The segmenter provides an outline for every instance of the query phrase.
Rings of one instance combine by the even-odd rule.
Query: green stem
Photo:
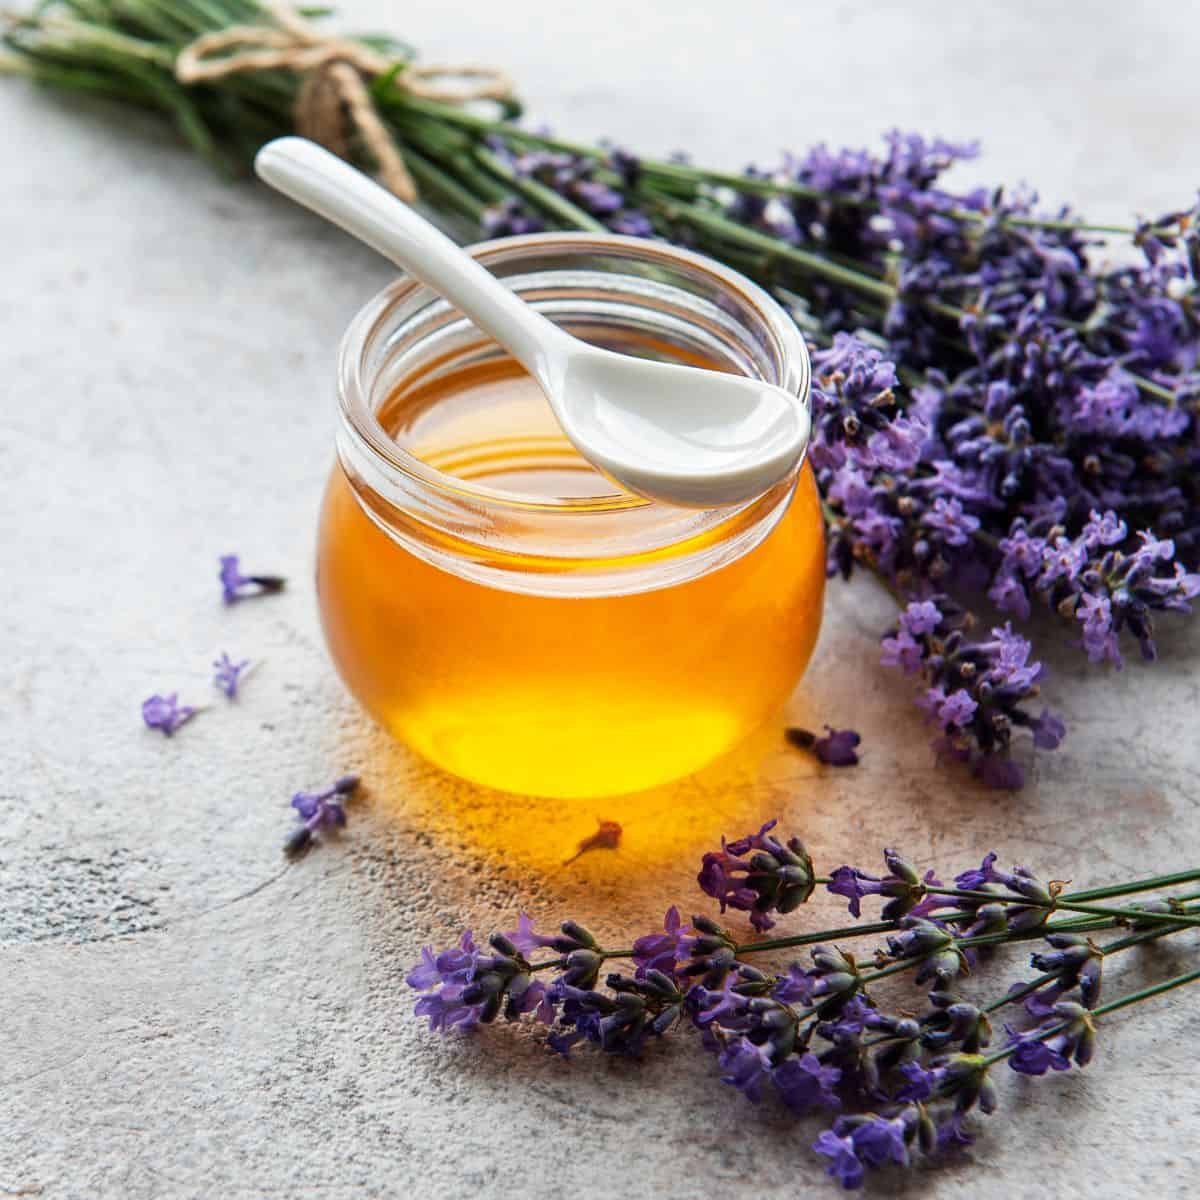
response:
[[[735,954],[762,952],[805,946],[832,940],[883,933],[896,932],[897,928],[896,922],[876,922],[798,935],[787,936],[740,944],[735,947]]]
[[[820,189],[791,180],[747,176],[648,158],[638,158],[642,171],[647,177],[727,187],[752,194],[786,196],[828,202],[838,206],[858,208],[878,208],[878,201]],[[478,132],[500,136],[506,140],[582,157],[603,160],[609,155],[598,148],[515,127],[507,122],[493,120],[446,105],[403,97],[397,102],[402,106]],[[1027,228],[1133,237],[1137,230],[1126,226],[1013,214],[1006,214],[1001,219],[1002,223]],[[946,215],[965,222],[982,225],[993,219],[994,214],[953,207]],[[1172,233],[1175,228],[1168,226],[1148,231],[1153,234]]]
[[[1024,907],[1043,908],[1048,911],[1065,910],[1132,921],[1152,920],[1164,922],[1185,921],[1176,914],[1147,912],[1143,910],[1115,908],[1108,906],[1071,902],[1063,895],[1048,903],[1010,894],[995,894],[976,890],[947,888],[938,886],[930,888],[930,893],[958,898],[978,899],[987,902]],[[1185,923],[1200,925],[1200,915],[1186,919]]]
[[[1096,899],[1102,899],[1171,887],[1200,879],[1200,867],[1170,874],[1157,876],[1125,883],[1070,893],[1065,897],[1073,901],[1088,901]]]
[[[860,983],[866,985],[899,973],[905,970],[921,965],[924,961],[923,957],[905,959],[874,971],[860,977]]]
[[[1134,1004],[1196,981],[1200,979],[1200,967],[1183,973],[1097,1007],[1091,1012],[1094,1018],[1105,1016]]]
[[[420,153],[410,149],[405,153],[405,162],[419,185],[440,197],[443,202],[456,209],[478,224],[487,206],[470,191]]]
[[[1174,392],[1138,374],[1125,370],[1128,376],[1144,394],[1153,396],[1168,403],[1173,407],[1178,403],[1178,398]]]
[[[683,220],[694,227],[707,230],[734,243],[765,251],[814,275],[889,301],[894,300],[897,294],[894,288],[880,280],[864,273],[832,262],[821,256],[781,242],[767,234],[746,227],[701,207],[654,194],[650,199],[651,203],[669,219]]]
[[[1006,931],[993,934],[986,934],[965,938],[956,938],[954,945],[961,949],[1001,945],[1028,940],[1040,940],[1052,933],[1084,933],[1097,932],[1117,928],[1117,923],[1113,920],[1094,918],[1089,920],[1079,919],[1048,923],[1029,929],[1014,932]]]

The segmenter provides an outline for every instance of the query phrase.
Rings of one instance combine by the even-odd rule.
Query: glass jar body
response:
[[[580,798],[640,790],[691,772],[730,748],[782,707],[811,656],[819,628],[825,576],[822,519],[812,472],[807,467],[746,506],[702,512],[652,504],[620,492],[598,474],[576,487],[580,460],[545,410],[461,398],[454,381],[472,372],[504,371],[503,352],[420,285],[402,279],[366,306],[345,336],[340,360],[338,457],[323,500],[318,547],[318,592],[325,635],[335,664],[352,693],[386,729],[447,771],[488,786],[518,793]],[[798,332],[777,306],[751,284],[707,259],[655,243],[591,235],[537,235],[476,247],[473,252],[528,301],[576,335],[612,348],[748,374],[788,388],[807,403],[808,359]],[[519,468],[483,475],[499,440]],[[554,479],[554,487],[529,495],[518,481]]]
[[[825,577],[821,513],[810,468],[805,468],[786,513],[762,542],[735,561],[684,583],[628,595],[593,597],[545,596],[491,588],[423,561],[387,536],[365,513],[340,466],[334,468],[325,496],[320,529],[318,584],[325,635],[336,666],[358,701],[391,733],[449,772],[504,791],[568,797],[616,794],[646,788],[691,772],[728,749],[781,709],[811,657],[819,630]]]

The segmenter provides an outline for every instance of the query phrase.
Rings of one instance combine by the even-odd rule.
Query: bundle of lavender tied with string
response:
[[[9,26],[10,66],[46,84],[164,109],[197,150],[223,166],[245,161],[264,140],[297,126],[379,173],[385,183],[489,237],[570,228],[667,239],[702,250],[750,275],[783,300],[815,348],[813,463],[825,502],[830,573],[874,572],[898,599],[898,623],[882,637],[882,661],[913,676],[940,756],[967,762],[991,786],[1019,787],[1024,773],[1011,752],[1016,731],[1053,750],[1065,733],[1061,719],[1035,704],[1044,671],[1028,639],[1012,627],[1043,607],[1093,664],[1118,670],[1131,647],[1152,660],[1158,613],[1185,612],[1200,589],[1199,313],[1200,214],[1195,206],[1126,228],[1092,225],[1066,211],[1040,214],[1034,194],[1020,189],[952,190],[942,177],[976,148],[893,132],[880,153],[825,148],[739,175],[570,142],[518,126],[519,107],[499,78],[473,66],[486,83],[459,98],[491,97],[498,114],[437,89],[396,40],[328,38],[296,12],[248,0],[60,0]],[[1107,261],[1112,242],[1125,243],[1124,258]]]
[[[1197,881],[1200,868],[1088,891],[1067,892],[1064,882],[1043,882],[1023,866],[1001,871],[993,854],[946,886],[887,849],[883,876],[846,866],[819,877],[802,842],[775,836],[774,823],[703,856],[699,888],[726,910],[744,911],[760,934],[805,903],[818,885],[847,900],[854,918],[868,896],[884,900],[879,920],[841,928],[744,941],[709,915],[695,915],[687,926],[672,906],[661,930],[636,939],[630,948],[608,949],[575,920],[543,935],[523,913],[516,929],[477,945],[470,930],[449,950],[426,948],[406,980],[420,995],[415,1008],[436,1031],[471,1030],[502,1015],[511,1022],[526,1017],[548,1028],[547,1045],[565,1056],[582,1043],[617,1055],[639,1056],[652,1040],[692,1026],[724,1082],[757,1104],[769,1094],[797,1115],[821,1115],[830,1123],[811,1144],[830,1176],[847,1189],[858,1189],[872,1169],[911,1165],[971,1143],[973,1117],[994,1112],[998,1104],[997,1067],[1036,1077],[1089,1064],[1105,1017],[1200,979],[1196,967],[1102,1001],[1103,964],[1114,956],[1200,926],[1200,892],[1123,903],[1119,898]],[[1041,942],[1029,961],[1036,975],[987,998],[971,995],[963,984],[1005,945]],[[929,989],[923,1012],[885,1004],[877,985],[893,976],[909,976]],[[810,946],[810,959],[774,971],[751,964],[750,956]],[[888,935],[873,957],[853,954],[843,943],[868,935]],[[633,973],[604,972],[613,960],[630,960]],[[1098,934],[1121,929],[1122,935],[1101,943]]]

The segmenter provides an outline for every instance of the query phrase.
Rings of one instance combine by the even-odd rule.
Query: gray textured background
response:
[[[0,825],[0,1194],[52,1197],[470,1195],[784,1196],[819,1187],[808,1127],[733,1095],[688,1040],[655,1048],[642,1063],[556,1059],[511,1027],[443,1043],[417,1027],[401,975],[424,940],[443,941],[464,923],[509,926],[521,904],[543,919],[573,914],[614,939],[653,920],[687,889],[700,847],[781,811],[823,863],[872,858],[884,840],[953,871],[987,848],[1081,883],[1185,865],[1197,842],[1194,658],[1186,631],[1167,632],[1162,663],[1111,680],[1065,656],[1047,691],[1072,728],[1062,752],[1040,761],[1024,794],[997,798],[934,766],[902,683],[874,666],[887,606],[869,585],[832,588],[819,654],[790,715],[856,723],[869,750],[860,770],[824,776],[768,739],[721,769],[636,801],[576,808],[497,797],[447,780],[371,730],[326,664],[309,584],[315,510],[332,443],[332,350],[350,315],[390,274],[378,260],[252,185],[219,182],[151,122],[119,111],[84,111],[7,81],[0,88],[3,164],[2,415]],[[348,25],[392,27],[436,57],[493,59],[512,68],[535,115],[578,138],[606,136],[658,153],[681,146],[730,169],[818,139],[864,143],[892,124],[985,141],[977,178],[1030,181],[1104,219],[1189,201],[1197,182],[1195,6],[1164,3],[890,5],[759,0],[719,6],[671,2],[450,4],[344,3]],[[879,1192],[952,1198],[1148,1195],[1198,1178],[1194,1053],[1198,1000],[1186,994],[1111,1021],[1089,1071],[1031,1083],[1005,1078],[1003,1109],[967,1156]],[[279,853],[291,792],[358,768],[371,788],[345,839],[286,869]],[[138,702],[153,689],[208,693],[208,661],[221,648],[266,661],[234,711],[219,701],[171,742],[140,729]],[[285,596],[224,610],[216,599],[215,555],[230,549],[295,581]],[[622,850],[560,863],[599,814],[626,824]],[[1156,973],[1172,969],[1165,950],[1142,960]]]

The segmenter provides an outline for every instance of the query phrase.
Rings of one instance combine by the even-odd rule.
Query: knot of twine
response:
[[[356,132],[376,164],[380,182],[401,199],[412,203],[418,191],[400,150],[384,125],[365,81],[392,71],[396,63],[364,44],[322,32],[285,4],[268,3],[263,7],[273,24],[236,25],[199,36],[178,54],[174,67],[176,78],[186,86],[239,74],[282,69],[304,76],[294,107],[295,130],[344,158],[349,156],[349,132]],[[450,103],[463,103],[477,99],[510,100],[515,93],[510,78],[497,68],[478,64],[407,64],[395,78],[396,87],[414,97]]]

